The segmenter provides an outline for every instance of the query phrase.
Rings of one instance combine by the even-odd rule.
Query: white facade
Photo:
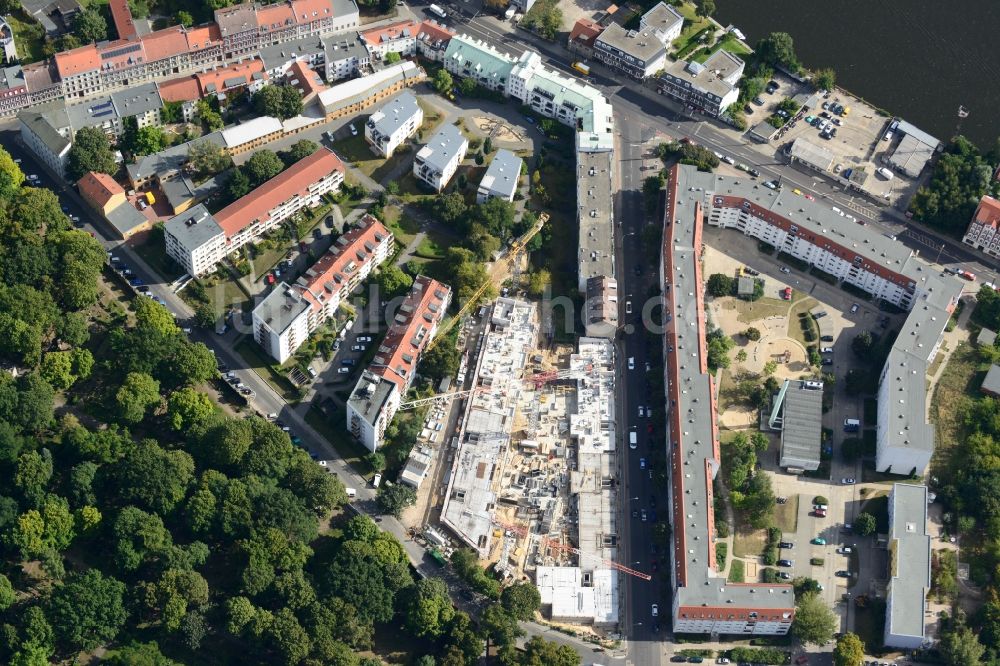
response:
[[[57,130],[49,125],[47,121],[39,114],[32,113],[19,117],[20,133],[23,142],[50,170],[60,176],[64,176],[69,154],[72,147],[69,137],[64,135],[62,130]],[[68,126],[65,130],[66,134],[70,133]],[[42,123],[48,127],[41,127]]]
[[[166,253],[185,269],[188,274],[197,277],[210,273],[225,256],[227,245],[224,231],[203,205],[198,205],[166,222],[164,229],[165,245]]]
[[[423,121],[423,111],[412,92],[405,91],[371,115],[365,125],[365,138],[374,151],[387,159],[408,138],[417,132]]]
[[[416,155],[413,166],[413,172],[415,176],[439,192],[443,189],[454,175],[465,156],[468,149],[468,141],[454,125],[446,124]]]
[[[346,427],[352,434],[367,450],[374,452],[383,441],[385,432],[400,403],[400,395],[398,389],[394,383],[366,369],[362,374],[347,404],[346,411]]]
[[[492,198],[500,198],[509,202],[513,200],[517,191],[521,170],[522,160],[509,150],[499,149],[495,155],[482,179],[477,192],[477,203],[482,204]]]
[[[252,312],[254,339],[274,360],[281,364],[285,363],[308,337],[310,332],[309,321],[310,304],[295,288],[285,284],[279,284]]]

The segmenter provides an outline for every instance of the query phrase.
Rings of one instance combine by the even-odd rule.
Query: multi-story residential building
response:
[[[65,169],[72,144],[72,133],[64,104],[59,101],[45,104],[35,108],[18,113],[18,120],[21,138],[26,147],[51,171],[61,177],[65,175]]]
[[[310,332],[309,323],[309,312],[312,306],[311,302],[304,297],[298,288],[281,282],[255,307],[252,314],[254,338],[267,354],[280,363],[287,361],[301,344],[307,340]]]
[[[773,246],[847,284],[910,312],[881,371],[878,404],[876,466],[878,471],[902,474],[921,473],[927,467],[934,448],[934,431],[926,420],[926,373],[937,354],[945,326],[962,292],[962,282],[953,276],[940,274],[905,246],[865,226],[859,225],[820,203],[805,200],[793,194],[766,189],[751,181],[695,173],[687,167],[677,170],[685,184],[681,197],[685,206],[699,203],[710,225],[734,229]]]
[[[451,39],[455,34],[452,30],[431,20],[426,20],[421,23],[417,37],[416,52],[422,57],[434,62],[442,61],[446,52]]]
[[[420,30],[420,24],[412,20],[406,20],[362,31],[358,34],[372,58],[380,60],[384,59],[388,53],[395,52],[405,57],[414,55],[416,51],[417,36]]]
[[[337,84],[319,93],[319,101],[326,116],[327,121],[355,114],[360,111],[390,97],[398,92],[418,83],[426,78],[425,71],[411,61],[407,60],[384,68],[369,75]]]
[[[301,160],[248,194],[213,215],[202,215],[203,205],[176,216],[165,224],[166,252],[195,277],[211,270],[227,254],[257,240],[265,233],[276,227],[302,208],[316,207],[325,193],[337,191],[343,182],[345,166],[330,149],[320,148],[313,154]],[[217,239],[221,231],[223,243]]]
[[[334,81],[355,76],[362,71],[370,67],[371,60],[368,50],[359,38],[355,36],[338,36],[326,38],[323,41],[325,48],[325,72],[327,81]]]
[[[604,29],[599,23],[586,18],[581,18],[576,21],[569,35],[567,45],[568,50],[585,58],[593,57],[595,41]]]
[[[423,121],[423,112],[413,92],[406,90],[371,115],[365,125],[365,138],[375,152],[385,158],[390,157],[398,146],[417,132]]]
[[[416,177],[434,189],[439,192],[445,187],[457,170],[465,156],[468,149],[468,141],[458,128],[451,124],[445,124],[441,128],[416,155],[413,166],[413,172]]]
[[[83,127],[93,127],[101,129],[113,139],[121,135],[126,129],[125,119],[132,119],[139,129],[161,125],[161,111],[163,103],[155,83],[147,83],[132,88],[67,106],[66,111],[73,135]]]
[[[614,246],[614,232],[615,158],[610,139],[596,146],[588,146],[584,149],[578,149],[576,163],[576,191],[578,234],[578,291],[590,294],[591,281],[597,278],[616,278],[616,258]],[[608,284],[599,281],[599,285]]]
[[[347,429],[370,451],[374,451],[381,445],[384,433],[402,399],[412,384],[421,355],[433,338],[450,302],[451,287],[421,275],[417,276],[409,293],[397,311],[392,324],[380,344],[372,363],[357,383],[347,406]]]
[[[593,58],[623,73],[632,78],[640,80],[651,76],[664,67],[668,48],[679,35],[683,24],[683,17],[672,7],[661,2],[648,11],[642,18],[638,30],[628,30],[616,23],[611,23],[593,40]]]
[[[668,317],[663,341],[664,383],[667,389],[668,420],[666,446],[670,475],[668,494],[672,528],[670,537],[673,567],[669,573],[673,593],[672,622],[674,632],[739,635],[785,635],[790,630],[795,614],[795,594],[790,584],[729,583],[717,565],[713,482],[721,467],[713,375],[707,365],[706,321],[701,264],[703,219],[711,193],[688,191],[704,184],[691,169],[674,166],[669,179],[661,255],[660,280],[663,287],[662,306]]]
[[[619,299],[617,282],[614,278],[601,275],[587,279],[586,286],[586,318],[585,327],[587,336],[614,339],[617,334],[619,319]]]
[[[500,198],[510,202],[516,194],[521,174],[522,159],[509,150],[499,149],[490,164],[480,183],[477,193],[477,203],[481,204],[492,198]]]
[[[669,64],[657,79],[657,91],[685,105],[689,111],[702,113],[714,117],[719,117],[738,99],[739,91],[737,84],[743,73],[745,64],[742,59],[720,48],[703,63],[678,61]]]
[[[963,238],[963,242],[994,257],[1000,258],[1000,234],[998,230],[1000,226],[1000,202],[989,195],[984,195],[981,199]]]
[[[80,179],[77,184],[81,197],[111,225],[120,239],[125,240],[141,232],[150,230],[152,224],[151,220],[138,210],[135,205],[127,200],[125,190],[111,176],[102,173],[90,172]]]
[[[886,593],[886,617],[883,642],[886,646],[905,649],[917,649],[923,647],[926,639],[926,624],[929,613],[927,595],[931,585],[931,539],[927,532],[928,516],[928,494],[926,486],[913,484],[894,483],[890,494],[888,506],[890,529],[888,549],[890,578]]]
[[[514,66],[514,61],[485,42],[463,34],[450,39],[444,55],[443,64],[448,73],[466,78],[471,78],[485,88],[506,93],[508,79]]]

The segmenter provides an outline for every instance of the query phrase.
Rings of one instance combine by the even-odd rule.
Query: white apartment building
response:
[[[395,314],[393,322],[379,346],[371,365],[360,378],[348,402],[346,426],[353,436],[370,451],[374,451],[381,446],[385,430],[413,382],[422,353],[434,338],[438,325],[446,312],[451,298],[451,287],[421,275],[416,277],[409,293]]]
[[[457,170],[468,150],[468,141],[457,127],[451,124],[445,124],[416,155],[413,167],[413,172],[416,177],[427,184],[438,192],[442,191]]]
[[[21,138],[27,148],[45,164],[54,173],[64,177],[69,153],[72,147],[72,132],[63,103],[59,100],[33,109],[22,111],[17,115]]]
[[[886,646],[907,649],[923,648],[926,638],[926,625],[929,612],[927,598],[931,585],[931,539],[927,532],[928,516],[928,494],[926,486],[913,484],[894,483],[890,494],[888,506],[890,528],[889,559],[890,579],[886,595],[886,618],[883,641]]]
[[[477,203],[481,204],[492,198],[500,198],[510,202],[516,194],[521,173],[522,159],[509,150],[499,149],[490,164],[480,183],[477,193]]]
[[[981,198],[971,222],[963,238],[963,242],[994,257],[1000,258],[1000,234],[997,229],[1000,225],[1000,201],[986,195]]]
[[[365,125],[365,138],[374,151],[381,156],[387,158],[393,154],[396,148],[419,129],[423,121],[423,111],[419,104],[415,95],[410,91],[406,90],[371,115]]]
[[[366,46],[372,58],[382,60],[390,53],[395,52],[405,57],[415,55],[417,36],[420,30],[420,24],[412,20],[406,20],[359,32],[361,39]]]
[[[394,244],[394,236],[374,217],[365,215],[357,226],[345,232],[328,251],[292,285],[282,283],[274,288],[252,313],[255,340],[269,355],[280,363],[286,362],[315,329],[332,317],[343,300],[387,258]]]
[[[344,165],[334,153],[326,148],[320,148],[316,152],[294,164],[278,175],[214,215],[207,215],[211,219],[190,224],[191,211],[181,213],[167,222],[166,227],[170,232],[167,241],[167,252],[195,277],[210,271],[224,256],[248,243],[253,242],[300,210],[317,206],[325,193],[337,191],[344,180]],[[217,229],[224,235],[224,245],[219,249]]]

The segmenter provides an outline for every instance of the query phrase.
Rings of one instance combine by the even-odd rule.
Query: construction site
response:
[[[457,430],[457,444],[441,515],[442,523],[504,578],[534,581],[541,593],[543,612],[554,621],[611,629],[618,623],[619,579],[623,572],[648,577],[618,564],[617,459],[614,346],[608,339],[580,337],[576,351],[569,346],[539,349],[536,305],[502,297],[490,309],[488,326],[475,358],[470,358],[471,387]]]

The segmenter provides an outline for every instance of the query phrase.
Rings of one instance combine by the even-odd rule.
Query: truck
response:
[[[447,560],[443,554],[437,549],[435,548],[428,551],[428,553],[432,560],[438,565],[442,567],[446,566]]]
[[[860,428],[860,421],[857,419],[846,418],[844,421],[844,432],[857,432]]]
[[[516,12],[516,6],[510,5],[507,9],[504,14],[504,20],[508,20],[512,19]]]
[[[579,72],[586,76],[590,76],[590,66],[578,61],[573,63],[572,67]]]
[[[429,11],[437,16],[442,19],[447,18],[447,13],[439,6],[435,4],[431,4],[428,8],[428,12]]]

